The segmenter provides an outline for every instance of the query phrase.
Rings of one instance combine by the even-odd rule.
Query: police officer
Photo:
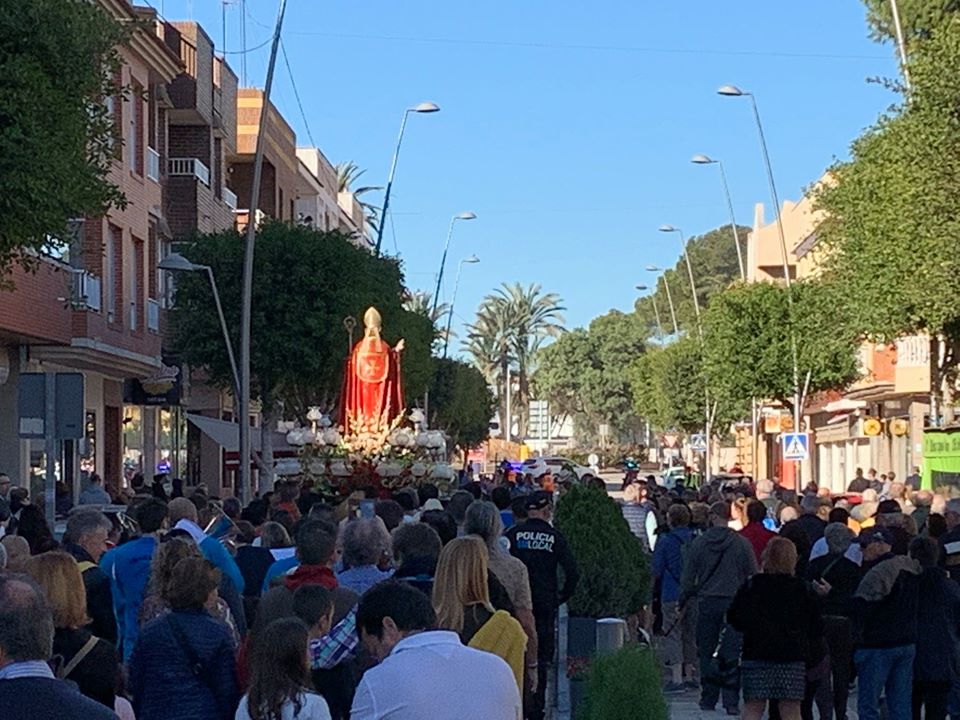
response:
[[[545,692],[549,666],[553,659],[555,644],[555,628],[557,608],[572,596],[579,578],[579,571],[565,538],[550,523],[552,516],[552,493],[539,491],[526,498],[527,519],[509,529],[505,534],[509,541],[511,554],[522,561],[527,568],[530,581],[534,616],[538,637],[538,668],[527,667],[527,672],[538,671],[538,684],[536,692],[529,700],[527,716],[532,720],[541,720],[544,715]],[[563,587],[558,589],[558,566],[563,568],[564,576]]]

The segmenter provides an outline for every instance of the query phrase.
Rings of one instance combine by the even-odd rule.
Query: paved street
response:
[[[698,703],[699,697],[698,691],[688,691],[682,694],[672,695],[667,697],[670,710],[670,720],[718,720],[727,716],[723,711],[705,712],[700,710]],[[856,712],[856,693],[852,692],[848,705],[847,720],[856,720],[858,716]]]

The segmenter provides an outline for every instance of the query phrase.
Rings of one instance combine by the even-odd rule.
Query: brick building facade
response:
[[[108,178],[120,187],[128,201],[124,208],[111,208],[103,217],[78,220],[59,257],[43,257],[37,275],[13,271],[14,290],[6,294],[0,307],[0,366],[7,377],[0,390],[0,467],[24,484],[48,462],[54,462],[59,476],[78,494],[81,477],[95,471],[115,486],[136,464],[156,436],[156,422],[123,404],[123,382],[130,378],[146,378],[161,368],[160,307],[154,273],[159,236],[165,231],[163,192],[167,102],[165,87],[181,70],[181,62],[154,32],[155,10],[131,6],[126,0],[99,0],[100,5],[119,22],[136,26],[125,46],[120,49],[122,64],[119,80],[128,92],[105,100],[117,126],[116,158]],[[64,442],[58,458],[42,458],[42,443],[18,439],[16,382],[20,372],[56,372],[81,372],[85,379],[86,439]]]

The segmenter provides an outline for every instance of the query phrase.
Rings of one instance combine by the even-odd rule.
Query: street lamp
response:
[[[674,305],[672,301],[672,296],[667,278],[664,269],[654,265],[647,265],[645,269],[649,272],[664,272],[662,278],[664,283],[668,301],[668,303],[675,335],[679,336],[679,330]]]
[[[722,185],[727,203],[730,216],[732,230],[734,238],[740,273],[742,281],[746,282],[746,274],[738,232],[737,225],[734,214],[734,209],[727,179],[722,161],[715,159],[703,154],[696,154],[691,159],[692,163],[700,165],[707,165],[714,164],[719,167]]]
[[[221,327],[233,378],[235,397],[240,398],[240,380],[232,344],[226,323],[216,282],[211,266],[194,263],[178,253],[170,253],[157,265],[160,270],[172,272],[206,272],[211,286],[213,296]]]
[[[453,216],[448,231],[441,260],[440,268],[437,279],[436,289],[433,299],[433,314],[435,314],[438,306],[441,285],[445,264],[452,235],[455,223],[459,220],[466,221],[476,219],[476,214],[470,211],[466,211]]]
[[[792,287],[785,235],[782,221],[780,204],[761,120],[755,96],[751,93],[732,85],[725,85],[718,88],[718,94],[730,97],[749,97],[751,102],[760,143],[771,196],[773,202],[780,243],[784,277],[787,291],[788,309],[792,320],[793,312],[793,302]],[[791,325],[790,337],[794,391],[794,427],[796,432],[800,431],[801,401],[798,362],[798,352],[796,335]],[[800,473],[798,464],[797,487],[800,488]]]
[[[447,358],[448,347],[451,331],[453,313],[458,291],[459,283],[463,266],[465,264],[475,264],[481,261],[475,254],[463,259],[458,263],[458,269],[452,298],[448,312],[448,317],[444,339],[444,346],[443,357]]]
[[[380,254],[385,223],[389,206],[390,195],[398,160],[399,153],[404,134],[407,118],[411,112],[425,114],[438,112],[440,108],[433,102],[423,102],[411,108],[407,108],[404,112],[396,145],[391,164],[384,196],[377,233],[376,247],[375,254]]]
[[[654,292],[650,295],[653,306],[658,330],[658,334],[661,345],[664,343],[664,334],[660,316]],[[641,284],[635,286],[638,291],[642,292],[648,290],[648,286]]]
[[[691,289],[698,329],[698,333],[702,335],[702,329],[700,325],[700,310],[692,267],[687,250],[687,243],[683,233],[680,229],[668,224],[664,224],[657,229],[664,233],[675,233],[679,235],[682,248],[682,252],[688,272],[689,279],[691,283]]]

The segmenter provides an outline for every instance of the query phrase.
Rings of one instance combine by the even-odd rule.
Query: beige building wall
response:
[[[796,279],[815,274],[822,259],[822,251],[816,247],[816,229],[822,220],[822,214],[814,209],[809,193],[798,202],[784,201],[781,212],[788,262],[791,278]],[[757,203],[755,207],[753,230],[748,234],[747,251],[747,268],[748,280],[752,282],[783,280],[783,258],[778,227],[775,216],[766,221],[764,203]]]

